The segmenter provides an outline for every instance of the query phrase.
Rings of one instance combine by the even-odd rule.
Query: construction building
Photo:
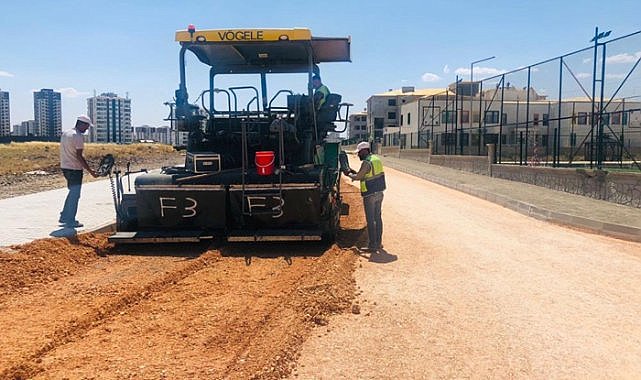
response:
[[[114,93],[102,93],[101,95],[92,97],[87,100],[88,106],[88,114],[94,125],[90,130],[89,135],[89,141],[100,143],[113,143],[128,144],[133,141],[133,129],[131,123],[131,100],[128,98],[123,98]]]

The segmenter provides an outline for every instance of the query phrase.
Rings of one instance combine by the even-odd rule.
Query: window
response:
[[[576,133],[571,133],[570,136],[570,145],[575,148],[577,140],[577,136]]]
[[[407,117],[407,124],[409,125],[411,122],[411,113],[408,112]]]
[[[388,106],[396,106],[396,99],[388,99]]]
[[[622,125],[628,125],[628,112],[623,112],[622,115]]]
[[[610,114],[606,113],[607,114],[602,114],[601,120],[603,125],[610,125]]]
[[[392,120],[396,120],[396,112],[388,112],[387,117],[387,119]]]
[[[404,122],[403,118],[403,114],[401,114],[400,123],[401,126],[403,126],[403,120]]]
[[[612,124],[615,125],[620,125],[621,123],[621,113],[619,112],[614,112],[616,113],[612,113]]]
[[[579,112],[578,115],[578,119],[577,121],[579,125],[586,125],[587,123],[587,113],[585,112]]]
[[[543,126],[549,126],[549,114],[545,114],[544,112],[543,117],[543,123],[542,121]]]
[[[487,124],[497,124],[499,121],[499,111],[486,111],[485,113],[484,122]]]
[[[447,145],[451,146],[456,145],[456,133],[443,133],[441,139],[441,145]]]
[[[507,123],[507,113],[502,113],[502,119],[501,123],[502,125],[506,125]]]
[[[459,145],[462,146],[469,146],[470,138],[470,137],[469,133],[460,133],[459,137],[460,137]]]
[[[382,118],[375,118],[374,121],[374,128],[377,130],[383,129],[384,127],[384,119]]]
[[[441,122],[444,123],[454,123],[455,121],[456,111],[443,111],[441,115]]]
[[[534,113],[533,116],[533,124],[534,126],[538,126],[539,122],[539,117],[540,117],[539,113]]]
[[[477,112],[473,112],[472,115],[472,122],[474,123],[478,123],[480,119],[479,117],[479,113]]]
[[[461,111],[461,123],[469,123],[469,111]]]

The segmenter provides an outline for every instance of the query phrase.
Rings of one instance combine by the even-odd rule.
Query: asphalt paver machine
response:
[[[135,178],[133,193],[118,192],[116,199],[117,232],[108,239],[114,243],[191,242],[218,237],[231,241],[282,241],[333,240],[338,229],[341,206],[340,181],[340,140],[334,136],[346,129],[350,104],[343,103],[340,94],[330,94],[320,109],[313,103],[312,75],[319,74],[319,64],[327,62],[350,62],[350,38],[313,38],[309,29],[268,29],[198,30],[190,25],[187,30],[176,32],[176,39],[181,45],[179,58],[180,82],[172,107],[171,118],[176,129],[187,134],[185,165],[163,168],[160,173],[145,173]],[[185,56],[193,53],[200,62],[209,67],[209,83],[199,89],[199,104],[190,103],[187,88]],[[298,94],[289,89],[267,89],[268,77],[284,74],[294,74],[305,77],[306,93]],[[244,83],[224,88],[216,85],[238,78],[242,80],[255,77],[255,86]],[[238,104],[243,93],[249,103]]]

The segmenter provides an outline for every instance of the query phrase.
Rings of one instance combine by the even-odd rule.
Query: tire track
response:
[[[52,334],[52,339],[30,355],[22,358],[8,368],[0,372],[0,378],[22,379],[32,377],[41,372],[42,368],[38,365],[39,359],[58,347],[72,342],[77,339],[85,332],[100,325],[123,310],[149,297],[153,294],[163,291],[206,267],[212,263],[220,260],[220,256],[216,257],[211,253],[207,253],[195,259],[184,267],[167,273],[161,277],[148,283],[143,287],[130,290],[124,293],[117,298],[100,306],[99,308],[91,310],[80,318],[69,321],[62,327],[55,330]]]

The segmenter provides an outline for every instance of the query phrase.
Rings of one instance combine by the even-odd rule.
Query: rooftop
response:
[[[403,91],[403,89],[398,89],[390,90],[384,93],[375,94],[374,96],[431,96],[446,92],[446,88],[431,88],[429,89],[415,89],[412,91]]]

